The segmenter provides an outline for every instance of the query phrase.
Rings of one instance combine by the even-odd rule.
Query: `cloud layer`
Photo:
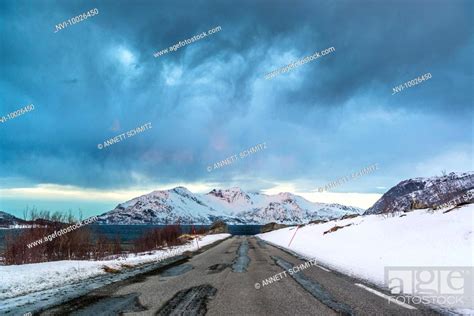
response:
[[[240,1],[238,5],[219,1],[194,1],[189,3],[170,1],[98,1],[94,2],[26,1],[1,1],[0,17],[2,33],[0,52],[0,115],[5,115],[30,103],[36,105],[34,111],[0,125],[0,176],[3,188],[52,184],[104,190],[113,190],[179,183],[214,184],[222,186],[239,186],[249,190],[269,189],[283,183],[292,183],[296,190],[308,192],[330,181],[377,162],[381,171],[341,187],[340,191],[381,193],[376,187],[390,187],[406,177],[438,175],[442,170],[455,171],[472,170],[472,90],[473,74],[472,1],[397,2],[393,1]],[[210,173],[207,166],[265,141],[268,149],[247,159]],[[332,46],[337,50],[270,80],[263,79],[265,74],[299,59]],[[148,122],[153,123],[153,129],[99,151],[97,144]],[[155,59],[153,53],[220,25],[221,31]],[[98,7],[98,15],[54,33],[55,25],[93,8]],[[393,96],[392,88],[429,72],[433,78]]]

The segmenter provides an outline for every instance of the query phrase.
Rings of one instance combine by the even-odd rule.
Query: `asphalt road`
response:
[[[288,269],[308,262],[250,236],[230,238],[187,259],[182,260],[171,266],[101,288],[85,296],[44,312],[42,315],[177,315],[373,315],[437,315],[437,313],[422,306],[402,306],[380,296],[379,291],[375,294],[361,282],[319,266],[309,264],[290,275]],[[273,282],[262,282],[273,277]]]

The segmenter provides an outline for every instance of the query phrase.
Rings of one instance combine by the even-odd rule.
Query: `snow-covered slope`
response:
[[[474,245],[472,230],[473,222],[474,204],[468,204],[445,213],[448,208],[433,211],[429,209],[417,210],[407,213],[400,212],[378,215],[365,215],[354,218],[339,220],[318,224],[310,224],[299,228],[295,236],[295,227],[289,227],[258,235],[263,239],[286,249],[294,234],[294,236],[289,249],[307,258],[315,258],[324,266],[368,281],[383,288],[389,287],[384,281],[384,267],[472,267],[474,263],[472,253]],[[474,314],[474,306],[470,305],[444,306],[457,309],[470,308]],[[336,231],[335,226],[341,227]]]
[[[182,186],[169,190],[155,191],[118,205],[115,209],[99,216],[98,223],[105,224],[171,224],[175,223],[188,224],[209,224],[220,218],[229,224],[265,224],[271,222],[275,222],[287,224],[302,223],[318,219],[335,219],[347,214],[361,213],[362,209],[335,204],[312,203],[299,196],[288,193],[282,193],[275,195],[268,195],[256,193],[247,193],[238,188],[233,188],[225,190],[213,190],[206,194],[194,194]]]
[[[390,213],[396,211],[409,211],[414,209],[433,208],[445,203],[452,203],[453,205],[472,202],[474,198],[461,198],[467,193],[474,190],[474,172],[460,173],[453,172],[448,175],[439,177],[423,178],[416,178],[403,181],[392,188],[387,192],[370,208],[364,214],[373,214]],[[459,197],[459,201],[455,200]]]

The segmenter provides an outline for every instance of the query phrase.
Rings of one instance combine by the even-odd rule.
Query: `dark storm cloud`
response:
[[[191,181],[232,183],[245,176],[280,181],[308,181],[312,179],[330,179],[376,162],[393,171],[384,181],[392,181],[402,173],[415,176],[405,168],[431,159],[447,149],[465,153],[473,139],[465,131],[471,125],[472,105],[472,2],[450,1],[395,1],[241,1],[237,3],[218,1],[105,1],[89,2],[37,1],[33,2],[3,1],[0,16],[2,21],[0,93],[1,97],[1,116],[30,103],[35,103],[35,111],[0,125],[0,177],[23,177],[26,181],[112,188],[135,184]],[[265,153],[214,173],[207,173],[206,166],[264,141],[270,146]],[[270,80],[263,79],[265,74],[303,57],[333,46],[337,51]],[[103,150],[97,150],[97,144],[150,121],[154,124],[151,130]],[[222,31],[157,58],[153,53],[220,25]],[[95,7],[99,9],[98,15],[54,33],[55,25]],[[392,88],[427,72],[433,73],[432,79],[392,97]],[[443,124],[447,119],[457,124]]]

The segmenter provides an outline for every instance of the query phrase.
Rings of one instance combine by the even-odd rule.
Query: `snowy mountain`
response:
[[[453,172],[448,175],[439,177],[423,178],[416,178],[403,181],[392,188],[387,192],[370,208],[364,214],[374,214],[391,213],[395,211],[401,211],[406,212],[414,209],[431,208],[437,207],[445,203],[453,205],[474,202],[471,192],[474,192],[474,172],[460,173]],[[470,198],[462,198],[467,192]]]
[[[115,209],[99,216],[98,224],[171,224],[175,223],[188,224],[209,224],[220,218],[229,224],[265,224],[271,222],[290,224],[302,223],[318,219],[335,219],[347,214],[361,213],[362,209],[336,204],[313,203],[299,196],[288,193],[282,193],[275,195],[268,195],[257,193],[247,193],[238,188],[232,188],[225,190],[213,190],[206,194],[195,194],[183,187],[179,187],[169,190],[155,191],[118,205]]]
[[[0,227],[7,227],[15,225],[20,225],[25,223],[25,221],[7,213],[0,211]]]

